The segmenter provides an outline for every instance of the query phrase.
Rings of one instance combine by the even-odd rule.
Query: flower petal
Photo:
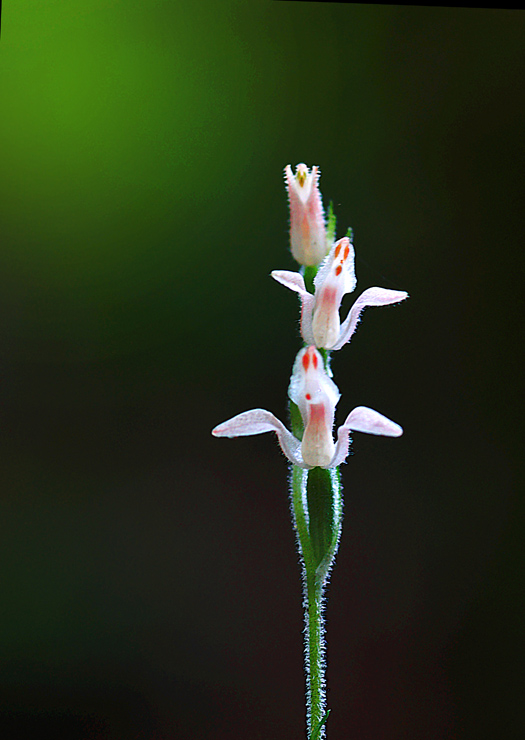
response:
[[[274,431],[277,435],[281,448],[288,459],[294,464],[303,468],[311,467],[304,463],[301,452],[301,444],[282,422],[269,411],[262,409],[253,409],[242,413],[217,426],[212,430],[212,434],[217,437],[233,437],[254,435]]]
[[[379,306],[397,303],[408,298],[408,294],[404,291],[398,291],[377,287],[373,287],[364,291],[354,304],[350,310],[347,317],[341,326],[339,339],[332,349],[337,350],[349,341],[355,331],[363,309],[368,306]]]
[[[334,457],[329,467],[336,467],[347,459],[349,448],[349,438],[351,430],[377,435],[395,437],[401,436],[403,432],[402,427],[378,412],[367,407],[361,406],[351,411],[344,423],[338,430],[338,439],[336,446]]]
[[[402,427],[385,416],[374,410],[363,406],[358,406],[348,416],[345,422],[344,426],[348,426],[352,430],[376,435],[396,437],[401,436],[403,432]]]
[[[315,297],[306,289],[303,276],[297,272],[275,270],[270,274],[276,281],[299,294],[301,302],[301,333],[306,344],[314,344],[312,328],[312,316]]]

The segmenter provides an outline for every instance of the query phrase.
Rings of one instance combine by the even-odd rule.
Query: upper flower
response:
[[[313,467],[332,468],[341,464],[348,457],[351,430],[392,437],[400,436],[403,430],[399,425],[377,412],[366,407],[357,407],[348,415],[344,423],[338,430],[336,444],[332,436],[335,408],[340,396],[337,386],[328,376],[324,368],[323,359],[313,345],[301,350],[296,357],[288,391],[289,397],[299,408],[304,426],[302,441],[298,440],[272,413],[263,409],[254,409],[240,414],[214,428],[212,434],[218,437],[232,437],[252,435],[273,431],[277,434],[281,448],[286,456],[293,464],[308,469]]]
[[[317,265],[325,258],[328,249],[323,207],[318,185],[320,173],[317,166],[312,167],[311,172],[305,164],[297,164],[295,176],[289,164],[285,169],[285,177],[290,207],[290,238],[292,255],[301,265]]]
[[[287,271],[272,271],[272,277],[282,284],[298,293],[302,302],[301,331],[305,343],[330,350],[337,350],[350,340],[357,326],[361,312],[367,306],[389,305],[407,299],[408,295],[405,291],[398,291],[375,287],[365,290],[353,305],[343,323],[340,322],[339,310],[343,296],[355,289],[356,282],[354,262],[355,258],[353,246],[347,236],[334,244],[319,269],[314,280],[315,293],[311,294],[306,288],[303,276],[299,273]]]

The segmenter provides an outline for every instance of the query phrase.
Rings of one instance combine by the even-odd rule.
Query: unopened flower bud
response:
[[[318,183],[320,175],[319,168],[315,165],[310,171],[305,164],[297,164],[295,176],[289,164],[285,169],[285,177],[290,207],[290,240],[292,255],[300,264],[308,266],[318,265],[325,257],[329,248],[327,240],[323,205],[319,190]]]

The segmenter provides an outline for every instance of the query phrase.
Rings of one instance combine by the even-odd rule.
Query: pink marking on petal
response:
[[[320,306],[324,310],[332,310],[337,303],[337,292],[335,287],[330,286],[326,286],[321,290],[320,301]],[[319,310],[317,307],[315,311]]]

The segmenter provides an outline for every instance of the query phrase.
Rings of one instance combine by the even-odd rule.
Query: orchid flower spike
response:
[[[289,198],[290,212],[290,238],[292,255],[301,265],[318,265],[326,256],[328,249],[323,207],[318,185],[320,175],[319,168],[315,165],[310,171],[305,164],[297,164],[295,176],[289,164],[285,169],[285,180]]]
[[[272,413],[263,409],[254,409],[240,414],[214,428],[211,433],[217,437],[233,437],[253,435],[272,431],[276,433],[281,447],[285,455],[293,464],[307,469],[318,466],[322,468],[333,468],[345,461],[348,456],[351,430],[378,435],[397,437],[401,435],[403,430],[399,425],[372,409],[360,406],[351,411],[345,422],[338,430],[335,445],[332,434],[336,404],[340,397],[338,388],[326,373],[322,357],[313,345],[301,350],[296,357],[288,391],[289,397],[299,408],[304,426],[303,441],[298,440]]]
[[[343,296],[355,289],[356,282],[354,262],[354,248],[347,236],[335,243],[319,269],[314,280],[315,293],[311,294],[306,288],[303,276],[299,273],[287,271],[274,271],[270,274],[276,280],[299,294],[302,306],[301,323],[301,333],[306,344],[314,344],[318,347],[330,350],[338,350],[350,340],[356,329],[362,310],[368,306],[379,306],[397,303],[409,297],[406,292],[374,287],[365,290],[353,305],[343,323],[340,322],[339,310]]]

